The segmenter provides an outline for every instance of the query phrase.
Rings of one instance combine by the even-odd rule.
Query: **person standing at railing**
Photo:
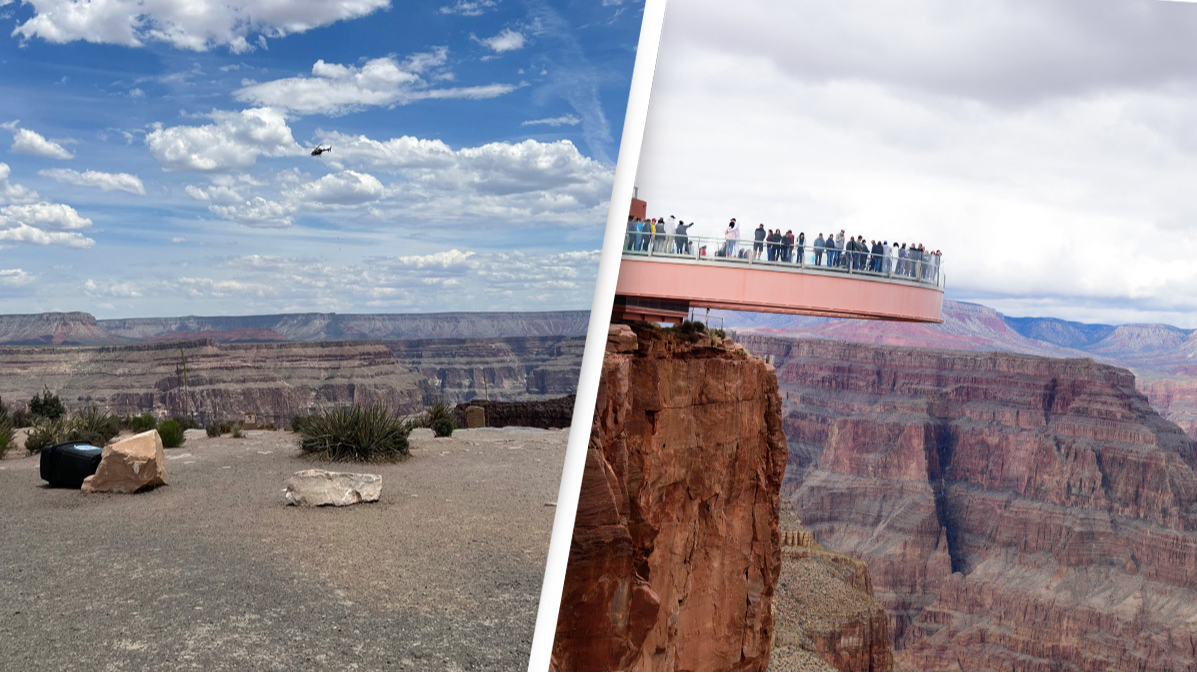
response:
[[[760,260],[762,255],[762,250],[764,249],[764,245],[768,238],[764,225],[762,222],[754,232],[754,238],[752,255],[754,260]]]
[[[625,248],[628,252],[634,250],[636,239],[637,224],[634,216],[629,215],[627,226],[627,232],[625,236]]]
[[[781,256],[781,261],[785,263],[789,263],[792,257],[792,254],[794,242],[794,237],[791,230],[787,230],[786,234],[781,237],[781,246],[780,250]]]
[[[675,242],[678,254],[690,254],[688,238],[688,229],[694,226],[694,222],[687,226],[684,222],[679,221],[675,230],[676,234]]]
[[[795,264],[804,265],[805,232],[800,232],[797,238],[796,244],[796,248]]]
[[[884,260],[884,273],[888,276],[892,275],[893,265],[895,258],[896,245],[889,244],[887,240],[883,242]]]
[[[845,230],[842,229],[834,238],[835,247],[834,258],[835,256],[834,264],[830,264],[839,267],[845,246]]]
[[[725,256],[730,258],[736,256],[737,242],[739,238],[739,232],[735,218],[732,218],[725,232],[725,247],[724,252]]]
[[[820,232],[813,245],[814,265],[817,267],[821,265],[824,248],[824,241],[822,233]]]

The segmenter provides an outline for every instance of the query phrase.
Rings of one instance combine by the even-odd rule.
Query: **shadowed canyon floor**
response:
[[[413,432],[411,459],[394,465],[331,465],[299,458],[292,433],[251,431],[245,439],[210,439],[192,430],[184,447],[166,450],[170,485],[139,495],[84,495],[77,491],[46,488],[38,476],[38,458],[14,449],[0,464],[0,669],[95,670],[521,669],[526,667],[553,515],[568,430],[507,429],[459,430],[449,439],[434,439],[426,429]],[[287,475],[311,467],[383,474],[381,501],[342,509],[286,507],[282,491]]]

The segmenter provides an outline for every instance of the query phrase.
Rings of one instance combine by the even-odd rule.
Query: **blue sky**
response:
[[[569,2],[477,0],[401,3],[384,0],[247,0],[109,0],[0,0],[0,237],[0,314],[82,309],[99,317],[244,314],[301,311],[376,312],[589,308],[643,7],[632,0]],[[318,143],[334,148],[319,158],[308,154]]]

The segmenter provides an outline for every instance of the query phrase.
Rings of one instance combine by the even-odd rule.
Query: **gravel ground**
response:
[[[412,458],[396,465],[331,465],[300,458],[289,432],[250,432],[248,438],[208,438],[192,430],[184,447],[166,451],[170,485],[137,495],[84,495],[78,491],[47,488],[38,476],[38,457],[14,449],[0,464],[0,668],[7,670],[93,670],[526,669],[568,431],[521,429],[458,430],[451,439],[434,439],[427,429],[412,433]],[[290,473],[312,467],[383,474],[381,501],[344,508],[286,507],[281,489]]]

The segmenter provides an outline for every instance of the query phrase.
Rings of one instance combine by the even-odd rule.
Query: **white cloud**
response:
[[[31,204],[11,205],[0,208],[0,227],[14,224],[19,225],[24,224],[32,227],[71,231],[89,228],[92,224],[92,220],[80,216],[76,210],[70,206],[64,204],[40,202]]]
[[[455,98],[480,99],[497,97],[513,91],[518,86],[507,84],[493,84],[478,86],[441,88],[432,87],[423,75],[430,74],[437,80],[452,79],[451,74],[442,69],[447,60],[447,48],[439,47],[432,51],[414,54],[401,62],[392,56],[372,59],[359,66],[330,63],[320,60],[312,66],[312,76],[300,76],[247,85],[235,92],[237,99],[258,105],[269,106],[302,114],[318,114],[339,115],[370,106],[388,106],[405,105],[419,100]]]
[[[151,153],[164,169],[186,171],[224,171],[253,166],[260,156],[274,157],[303,154],[303,150],[295,141],[284,117],[280,111],[268,108],[255,108],[236,112],[214,111],[208,115],[215,123],[198,126],[157,127],[147,135],[145,141]]]
[[[470,267],[469,260],[476,254],[472,251],[462,251],[455,248],[450,250],[424,255],[402,256],[397,259],[401,265],[418,269],[433,268],[441,270],[463,270]]]
[[[65,160],[74,158],[74,154],[58,143],[47,139],[34,131],[24,128],[15,128],[14,133],[14,139],[11,147],[11,151],[18,153],[35,155],[50,158]]]
[[[88,0],[23,0],[34,9],[34,16],[12,32],[26,39],[37,37],[52,43],[64,43],[79,40],[137,47],[152,42],[163,42],[180,49],[203,51],[216,47],[226,47],[233,52],[244,52],[265,44],[265,38],[278,38],[366,15],[390,5],[390,0],[291,0],[285,3],[273,0]]]
[[[495,9],[498,4],[496,0],[458,0],[454,4],[443,6],[439,9],[440,13],[445,14],[467,16],[479,16]]]
[[[480,38],[472,36],[475,41],[485,46],[496,53],[503,53],[518,50],[525,46],[525,38],[522,32],[508,28],[503,30],[499,33],[489,38]]]
[[[90,296],[101,297],[124,298],[132,298],[141,297],[143,293],[133,282],[101,281],[98,282],[90,278],[85,281],[83,286],[84,292]]]
[[[95,241],[74,232],[49,232],[24,224],[17,224],[13,227],[11,222],[7,222],[2,214],[0,214],[0,244],[9,243],[18,243],[36,245],[55,245],[74,248],[89,248],[94,246]]]
[[[11,171],[10,167],[6,163],[0,162],[0,203],[26,203],[38,200],[38,193],[23,186],[12,183],[8,181]]]
[[[529,120],[522,122],[522,126],[544,125],[556,127],[559,126],[574,126],[581,123],[580,117],[572,114],[568,114],[557,117]]]
[[[38,174],[58,181],[81,186],[96,187],[105,191],[122,191],[143,196],[146,192],[143,183],[138,177],[127,173],[109,173],[90,170],[81,173],[71,169],[43,169]]]
[[[304,204],[316,204],[328,206],[349,205],[358,205],[379,200],[383,195],[384,189],[382,183],[372,175],[349,170],[326,175],[317,180],[304,184],[292,193],[294,201]]]
[[[31,284],[37,278],[22,269],[18,268],[16,269],[0,269],[0,286],[4,286],[17,287]]]
[[[418,225],[428,222],[466,222],[482,219],[499,226],[527,228],[548,222],[595,226],[604,220],[613,178],[612,168],[581,155],[573,144],[565,140],[548,143],[530,140],[515,143],[501,142],[455,149],[441,141],[406,136],[382,141],[330,132],[325,138],[335,146],[337,171],[315,178],[291,170],[274,174],[271,183],[252,182],[248,176],[216,175],[209,185],[188,185],[184,191],[219,217],[253,226],[289,226],[299,215],[333,209],[359,209],[355,222],[369,226]]]
[[[208,208],[221,218],[253,227],[278,228],[291,226],[296,209],[294,205],[267,199],[260,196],[255,196],[243,202],[227,205],[212,205]]]

